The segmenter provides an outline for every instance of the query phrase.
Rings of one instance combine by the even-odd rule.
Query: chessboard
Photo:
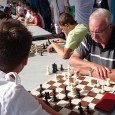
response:
[[[34,55],[40,54],[42,57],[43,55],[44,54],[42,53],[47,52],[47,48],[51,43],[48,38],[48,41],[46,43],[38,44],[32,43],[30,50],[30,54],[36,54]],[[52,52],[54,52],[54,49],[52,47]],[[56,42],[54,40],[51,42]]]
[[[62,113],[62,115],[101,115],[101,113],[97,110],[95,110],[95,106],[98,102],[103,96],[106,92],[108,92],[112,93],[115,88],[115,82],[110,81],[106,81],[102,80],[87,76],[83,76],[76,73],[73,75],[68,74],[68,72],[64,70],[55,74],[53,73],[54,74],[54,78],[47,81],[46,83],[42,84],[36,88],[31,92],[32,94],[38,96],[38,97],[43,99],[48,105],[58,112]]]

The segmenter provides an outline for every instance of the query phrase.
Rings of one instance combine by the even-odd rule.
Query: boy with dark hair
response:
[[[39,26],[39,27],[43,28],[42,20],[39,14],[38,15],[38,10],[36,8],[32,8],[31,10],[31,14],[33,17],[33,19],[30,19],[29,23],[31,23],[31,25]]]
[[[58,115],[60,114],[56,112],[43,103],[43,101],[41,100],[35,100],[31,94],[26,91],[22,85],[20,85],[20,79],[18,75],[18,74],[24,67],[27,63],[31,45],[32,41],[32,36],[25,26],[20,23],[22,22],[15,20],[11,19],[13,20],[1,21],[0,26],[0,113],[2,113],[2,115],[42,115],[46,115],[53,114]],[[43,106],[43,110],[42,108]]]

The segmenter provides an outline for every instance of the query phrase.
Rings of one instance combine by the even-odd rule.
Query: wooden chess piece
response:
[[[72,107],[73,107],[72,102],[71,104],[71,99],[69,99],[69,105],[67,106]]]
[[[45,96],[42,94],[42,90],[40,88],[40,93],[39,98],[41,98]]]
[[[53,89],[53,102],[57,102],[58,100],[56,96],[56,89]]]
[[[79,90],[77,90],[76,93],[77,98],[81,98],[81,96]]]
[[[80,101],[78,105],[80,106],[78,108],[80,115],[84,115],[84,113],[83,109],[81,105],[81,103]]]
[[[60,69],[62,72],[64,69],[62,63]]]

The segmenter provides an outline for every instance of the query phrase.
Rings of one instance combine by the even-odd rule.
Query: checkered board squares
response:
[[[112,81],[110,86],[105,86],[106,82],[102,80],[100,80],[100,85],[104,85],[104,90],[106,90],[104,94],[100,93],[101,87],[101,86],[96,87],[97,81],[97,79],[95,78],[91,78],[88,76],[80,76],[75,80],[77,81],[76,90],[82,91],[82,89],[85,89],[85,92],[80,92],[81,96],[81,98],[77,98],[77,96],[76,95],[72,95],[71,90],[71,86],[67,85],[67,80],[65,80],[63,73],[58,75],[58,79],[55,78],[46,82],[45,84],[42,84],[42,87],[45,89],[41,92],[44,94],[46,93],[44,92],[49,92],[51,99],[48,99],[53,109],[57,111],[58,112],[62,113],[64,115],[80,115],[78,108],[79,106],[79,102],[81,102],[81,105],[85,113],[86,109],[86,107],[89,106],[90,110],[90,114],[88,115],[100,115],[99,112],[94,109],[97,103],[103,96],[106,92],[112,92],[115,86],[114,85],[115,83],[113,82]],[[65,100],[65,91],[64,87],[66,86],[66,91],[67,89],[69,99],[71,99],[72,107],[69,107],[69,100]],[[53,89],[56,89],[56,96],[58,99],[58,101],[57,102],[53,102],[53,98],[52,100],[53,94]],[[34,92],[33,90],[33,95],[35,91],[35,93],[38,97],[40,94],[40,88],[38,87]],[[73,81],[74,77],[75,76],[71,76],[71,81]],[[90,85],[90,79],[92,83]],[[43,99],[44,101],[44,96]],[[36,93],[37,92],[39,93]]]

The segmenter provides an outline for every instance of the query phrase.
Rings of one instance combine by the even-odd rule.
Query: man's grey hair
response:
[[[89,19],[89,23],[92,18],[100,17],[104,17],[106,22],[108,25],[113,23],[113,17],[111,13],[109,13],[111,12],[107,10],[102,8],[98,8],[98,9],[94,11],[91,15]]]

